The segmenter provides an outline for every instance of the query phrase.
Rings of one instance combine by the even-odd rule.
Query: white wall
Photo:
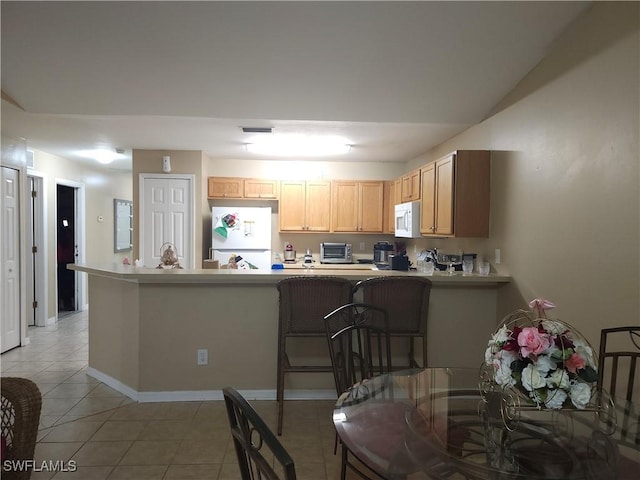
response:
[[[114,253],[114,217],[113,198],[132,200],[132,177],[130,172],[109,169],[99,164],[93,165],[83,162],[77,162],[36,150],[34,150],[34,171],[44,176],[46,196],[45,202],[47,224],[45,230],[47,249],[48,292],[47,307],[47,318],[56,317],[56,291],[55,287],[56,269],[56,180],[66,180],[84,184],[85,194],[85,263],[90,264],[102,264],[120,261],[131,252]],[[104,220],[100,223],[97,216],[102,216]]]

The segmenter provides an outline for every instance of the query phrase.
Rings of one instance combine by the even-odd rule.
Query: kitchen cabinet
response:
[[[421,218],[420,233],[425,236],[474,237],[489,237],[490,187],[490,151],[481,151],[461,150],[452,153],[421,168]]]
[[[395,205],[402,203],[401,193],[402,185],[402,178],[397,179],[384,182],[384,193],[383,206],[384,210],[383,215],[383,233],[388,233],[392,234],[395,233]]]
[[[332,232],[383,233],[383,201],[384,181],[332,181]]]
[[[395,231],[395,215],[396,193],[396,185],[398,185],[398,191],[399,193],[400,184],[399,180],[384,181],[383,202],[383,233],[389,233],[393,234]],[[401,203],[399,200],[397,203]]]
[[[232,177],[208,177],[208,198],[263,199],[278,199],[278,181],[274,180],[254,179],[250,178]]]
[[[250,179],[244,179],[244,198],[278,199],[278,181],[274,180]]]
[[[243,198],[244,190],[244,179],[236,177],[208,177],[208,198]]]
[[[401,197],[401,203],[413,201],[420,200],[421,191],[420,187],[421,175],[420,169],[416,169],[402,176],[401,180],[402,184]]]
[[[316,232],[329,232],[331,226],[330,222],[331,214],[331,183],[327,181],[280,181],[279,231]]]

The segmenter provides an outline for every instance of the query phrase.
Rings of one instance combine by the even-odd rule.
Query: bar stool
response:
[[[382,308],[388,312],[391,337],[409,337],[409,349],[408,353],[409,367],[427,367],[427,324],[430,294],[432,282],[424,277],[396,276],[385,276],[366,279],[356,283],[353,291],[354,297],[357,292],[362,292],[362,299],[357,300],[364,303]],[[419,365],[415,358],[414,351],[414,338],[422,338],[422,365]]]
[[[282,279],[277,285],[279,296],[278,348],[277,371],[277,399],[278,407],[277,434],[281,435],[282,429],[284,398],[284,387],[285,375],[289,373],[329,373],[333,372],[328,353],[326,364],[322,365],[308,363],[298,360],[292,364],[287,353],[287,340],[294,338],[325,338],[324,316],[345,304],[351,303],[353,286],[349,280],[343,278],[326,276],[299,276]]]

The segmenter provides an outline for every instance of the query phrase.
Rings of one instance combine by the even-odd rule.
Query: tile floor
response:
[[[194,402],[138,403],[85,374],[88,357],[87,333],[87,312],[81,312],[64,317],[54,326],[29,328],[30,345],[1,354],[1,375],[25,377],[37,382],[43,397],[40,429],[35,454],[35,462],[49,461],[76,462],[76,472],[34,472],[31,479],[134,480],[155,480],[208,479],[231,480],[240,478],[223,401]],[[332,401],[288,401],[285,406],[284,426],[281,441],[294,459],[298,478],[302,480],[333,480],[339,478],[340,463],[339,456],[333,456],[334,433],[331,417]],[[276,404],[273,400],[250,402],[275,431]]]

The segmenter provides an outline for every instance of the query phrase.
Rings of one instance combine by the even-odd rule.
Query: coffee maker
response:
[[[386,242],[378,242],[374,245],[373,258],[375,264],[389,265],[390,257],[394,250],[394,246],[390,243],[385,241]]]

